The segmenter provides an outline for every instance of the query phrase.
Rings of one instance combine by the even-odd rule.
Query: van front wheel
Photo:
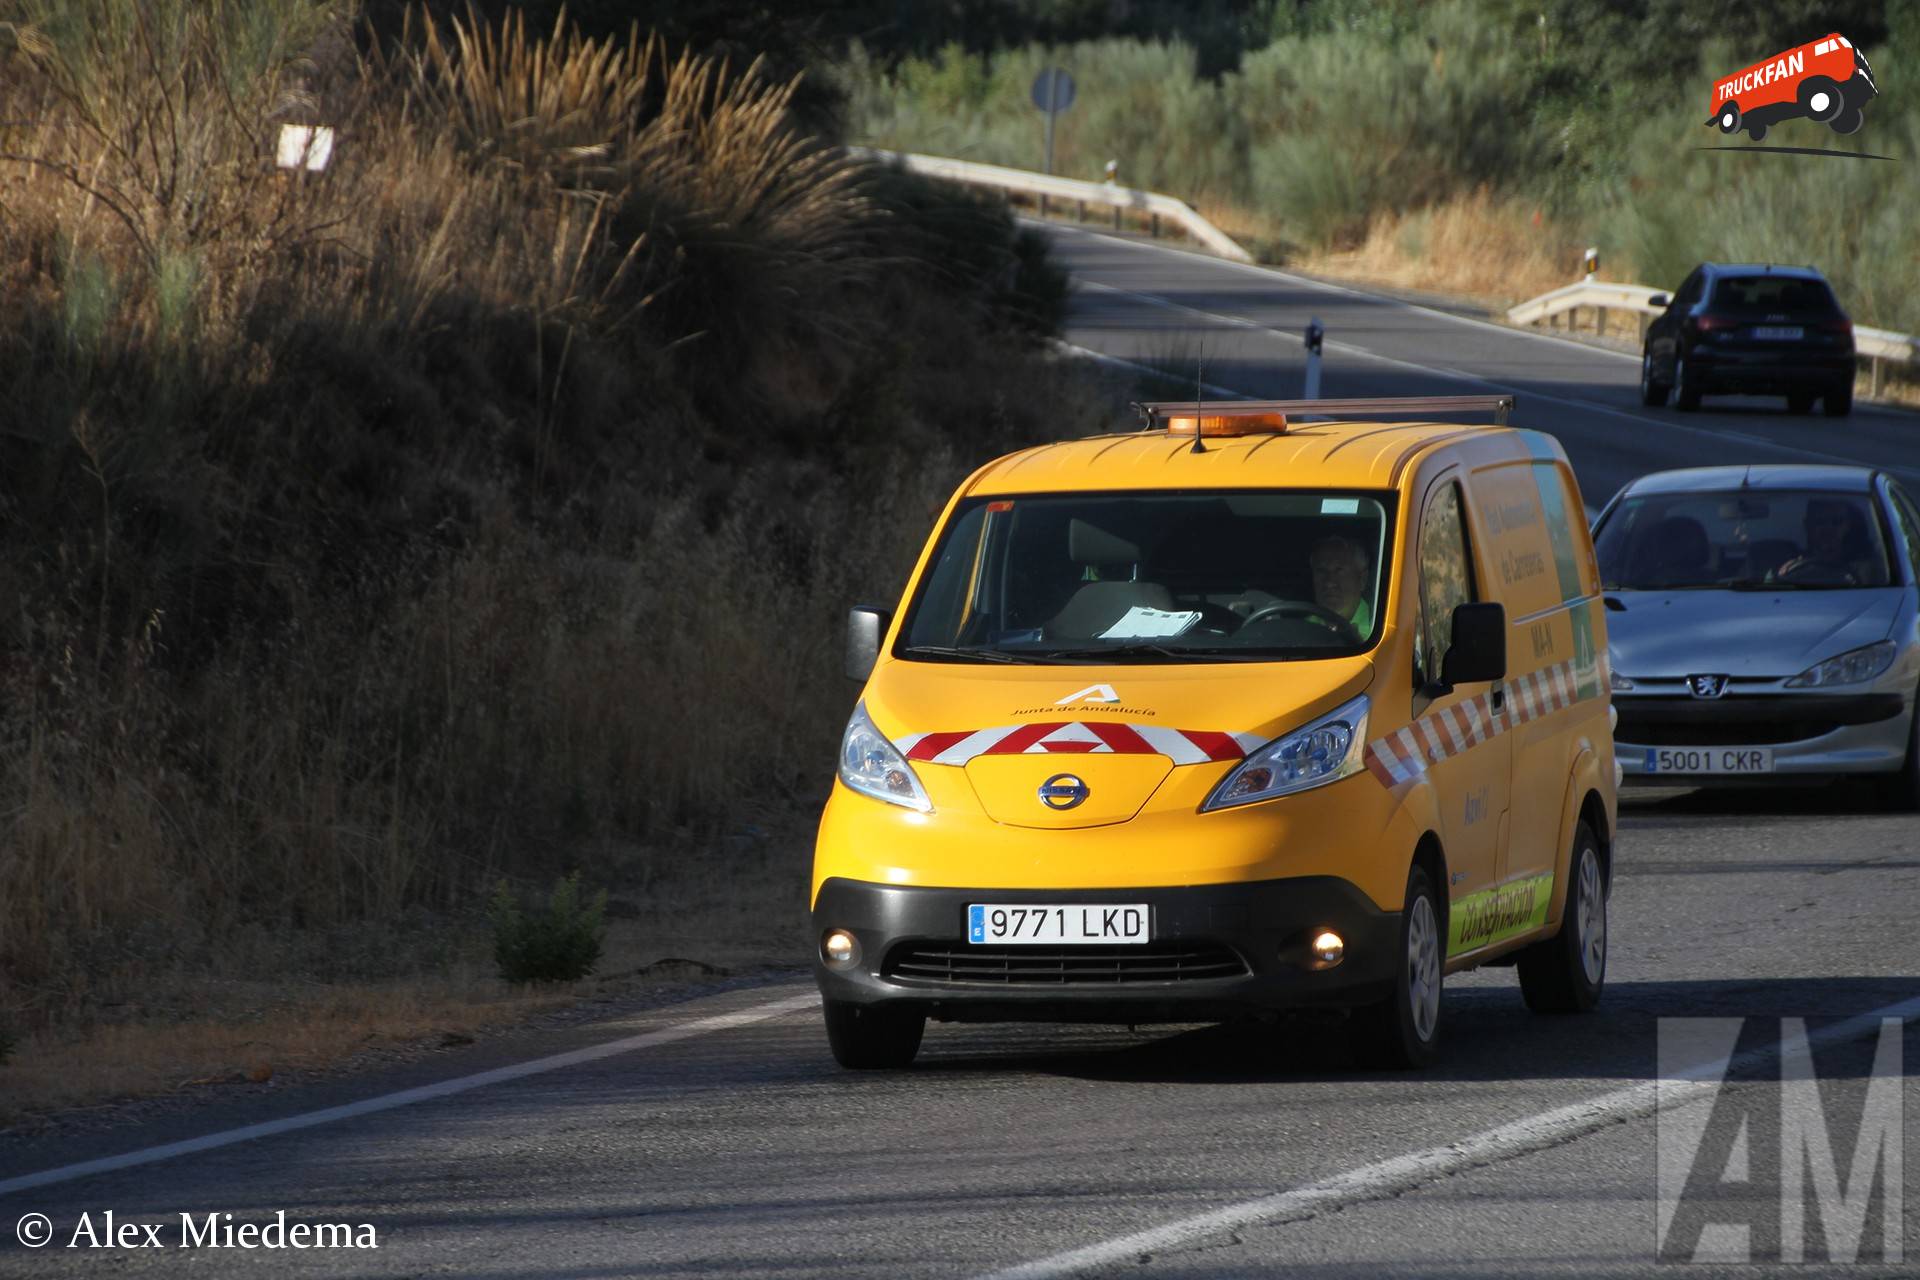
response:
[[[1444,928],[1433,884],[1425,868],[1417,864],[1411,868],[1400,926],[1400,960],[1396,966],[1393,994],[1381,1003],[1355,1010],[1351,1021],[1356,1055],[1369,1066],[1392,1068],[1423,1067],[1436,1060],[1441,1029]]]
[[[1597,1006],[1603,988],[1607,955],[1607,888],[1596,837],[1585,822],[1577,824],[1569,863],[1571,876],[1559,934],[1522,950],[1516,963],[1525,1003],[1537,1013],[1585,1012]]]
[[[923,1014],[873,1005],[862,1005],[828,999],[823,1001],[825,1022],[830,1048],[837,1062],[843,1067],[851,1069],[896,1069],[908,1067],[913,1060],[923,1037],[926,1020]]]

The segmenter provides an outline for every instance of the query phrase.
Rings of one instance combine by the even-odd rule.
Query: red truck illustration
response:
[[[1707,125],[1717,124],[1725,135],[1745,129],[1756,143],[1762,139],[1771,125],[1787,119],[1804,118],[1827,124],[1838,134],[1851,134],[1862,126],[1864,105],[1878,93],[1868,61],[1846,36],[1834,32],[1817,40],[1782,52],[1715,82]]]

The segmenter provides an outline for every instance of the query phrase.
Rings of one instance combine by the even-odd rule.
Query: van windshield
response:
[[[997,662],[1190,662],[1315,659],[1358,653],[1371,647],[1379,636],[1392,522],[1390,493],[1262,491],[1100,493],[971,498],[954,510],[910,606],[894,655],[912,660]]]
[[[1736,491],[1654,494],[1626,498],[1609,516],[1596,537],[1596,552],[1606,590],[1765,589],[1831,589],[1886,586],[1892,581],[1886,547],[1868,494],[1749,489]]]

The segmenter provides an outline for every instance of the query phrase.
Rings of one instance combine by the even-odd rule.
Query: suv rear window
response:
[[[1829,314],[1839,309],[1829,286],[1823,280],[1768,275],[1723,277],[1715,281],[1710,304],[1717,310],[1736,312],[1756,312]]]

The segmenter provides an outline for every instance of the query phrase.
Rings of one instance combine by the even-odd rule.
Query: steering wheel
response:
[[[1842,585],[1858,585],[1858,578],[1849,567],[1802,556],[1781,567],[1774,575],[1777,581],[1790,582],[1805,578],[1815,578],[1827,582],[1834,582],[1837,577]]]
[[[1273,617],[1291,618],[1325,623],[1351,642],[1357,642],[1362,638],[1350,620],[1316,603],[1296,600],[1282,600],[1256,610],[1245,619],[1242,629]]]

